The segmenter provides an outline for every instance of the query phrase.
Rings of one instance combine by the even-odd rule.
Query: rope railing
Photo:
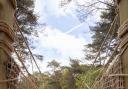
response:
[[[93,67],[95,63],[100,55],[100,53],[108,38],[109,38],[109,34],[110,36],[110,38],[109,45],[112,39],[112,34],[114,33],[116,23],[118,19],[118,15],[116,15],[112,23],[111,24],[111,25],[108,31],[106,36],[105,36],[104,40],[101,45],[98,52],[97,53],[97,54],[89,70],[91,70]],[[119,43],[118,43],[113,52],[107,63],[108,64],[104,63],[104,66],[100,69],[100,73],[99,74],[96,78],[94,84],[92,86],[96,85],[95,84],[95,83],[100,76],[100,75],[102,72],[102,70],[103,72],[105,68],[106,70],[106,65],[107,65],[111,62],[112,58],[117,50],[119,46]],[[88,89],[90,89],[92,88],[88,86],[87,83],[85,84]],[[85,82],[85,80],[83,80],[81,87],[82,87]],[[114,32],[113,33],[110,35],[110,32]]]
[[[113,52],[107,63],[104,67],[102,76],[101,75],[100,80],[96,80],[93,85],[92,88],[92,89],[111,89],[109,88],[114,89],[125,89],[125,77],[128,77],[128,76],[127,72],[125,75],[125,72],[123,70],[124,66],[123,68],[122,58],[123,54],[124,54],[128,47],[128,42],[127,38],[128,38],[127,34],[128,24],[128,20],[126,20],[126,22],[119,27],[118,30],[118,36],[120,37],[121,42],[118,43],[117,46]],[[116,52],[114,51],[118,51],[118,55],[116,55],[116,58],[114,54]],[[123,38],[122,40],[121,38],[122,36]],[[98,88],[97,87],[98,85]]]
[[[1,80],[0,79],[0,83],[5,83],[18,80],[18,78],[13,78],[13,79]]]
[[[32,79],[29,79],[29,78],[25,76],[25,75],[21,70],[21,73],[25,79],[29,81],[29,83],[35,88],[33,89],[38,89],[38,86],[34,83]]]
[[[6,63],[7,71],[8,74],[6,75],[7,77],[7,79],[0,80],[0,83],[6,83],[8,84],[8,88],[11,89],[19,89],[17,84],[21,82],[23,82],[25,81],[21,79],[24,78],[25,78],[28,83],[32,86],[31,89],[37,89],[38,89],[38,85],[36,84],[36,80],[35,76],[30,73],[24,61],[25,57],[25,53],[21,52],[23,51],[21,40],[22,39],[23,44],[25,44],[27,50],[28,48],[28,51],[30,55],[26,55],[29,56],[30,56],[31,62],[33,61],[35,64],[40,74],[41,74],[41,71],[33,55],[33,53],[32,53],[30,48],[20,28],[17,21],[15,21],[15,23],[13,31],[15,34],[15,41],[13,49],[14,49],[14,53],[18,62],[20,63],[22,67],[20,69],[17,63],[15,65],[15,61],[17,60],[12,59],[14,58],[10,59],[9,63]],[[21,38],[17,38],[19,37],[19,34]],[[25,87],[28,89],[30,89],[30,88]],[[24,68],[25,70],[23,73]],[[23,67],[23,71],[22,69]]]
[[[17,52],[16,53],[16,49],[14,49],[15,52],[18,58],[18,59],[21,63],[23,67],[26,71],[28,75],[31,75],[26,67],[24,63]]]
[[[107,39],[110,34],[111,31],[114,30],[113,27],[115,24],[117,20],[118,16],[119,15],[116,15],[110,27],[110,28],[107,33],[104,39],[104,40],[101,45],[98,52],[97,53],[97,54],[92,65],[94,65],[94,64],[99,56],[102,49],[105,44],[105,43]]]
[[[107,77],[109,79],[106,81],[110,82],[111,81],[115,81],[116,79],[116,82],[114,82],[107,86],[109,86],[109,87],[114,85],[115,84],[119,83],[118,82],[122,85],[117,85],[115,86],[119,88],[120,86],[120,89],[124,89],[123,82],[124,82],[123,79],[124,77],[128,77],[128,74],[125,74],[122,72],[121,61],[120,57],[125,51],[128,47],[128,43],[127,45],[125,45],[124,49],[120,51],[121,52],[117,55],[119,56],[117,57],[113,60],[114,62],[114,64],[110,66],[109,63],[111,63],[112,59],[110,56],[110,61],[106,64],[107,65],[102,68],[104,68],[103,71],[104,71],[102,75],[104,75],[100,77],[100,80],[96,81],[98,80],[95,81],[93,86],[92,89],[100,89],[98,88],[94,88],[97,83],[99,82],[104,84],[103,79],[104,81],[104,77]],[[120,44],[116,46],[118,47],[116,48],[118,48]],[[106,68],[104,67],[108,67]],[[107,75],[106,73],[107,71]],[[109,67],[109,70],[108,68]]]
[[[23,74],[23,78],[24,76],[30,83],[30,85],[31,83],[33,87],[34,85],[34,89],[38,89],[37,86],[36,84],[35,86],[34,80],[35,79],[31,77],[32,76],[31,73],[30,73],[25,65],[25,64],[22,59],[21,60],[20,54],[17,53],[16,48],[14,48],[14,52],[15,52],[18,58],[18,59],[27,73],[28,77],[29,75],[30,77],[30,79],[28,79],[22,71],[22,69],[20,72],[22,76]]]
[[[18,30],[20,33],[24,42],[25,42],[26,47],[27,45],[27,49],[28,49],[33,61],[34,61],[35,64],[40,74],[41,74],[41,71],[34,57],[32,52],[31,51],[29,46],[21,30],[16,19],[15,20],[16,25],[18,29]]]
[[[119,77],[120,76],[124,77],[128,77],[128,74],[111,74],[107,76],[112,77]]]

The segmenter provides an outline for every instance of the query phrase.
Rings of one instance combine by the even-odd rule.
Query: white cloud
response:
[[[39,38],[35,37],[31,38],[35,40],[34,44],[32,44],[36,46],[36,49],[32,52],[38,53],[43,55],[44,54],[48,54],[43,56],[48,60],[56,59],[60,59],[58,60],[61,61],[67,60],[67,62],[69,57],[77,58],[82,59],[80,58],[84,57],[84,53],[83,52],[84,46],[86,43],[84,39],[85,38],[80,37],[76,37],[72,35],[71,35],[61,32],[59,29],[48,27],[45,29],[46,30],[42,32],[41,30],[39,33]],[[48,59],[51,58],[52,58],[52,59]],[[45,49],[47,50],[44,50]]]
[[[83,32],[85,28],[86,32],[88,27],[87,23],[91,25],[94,25],[94,21],[95,22],[100,20],[99,15],[100,17],[100,11],[93,13],[92,16],[89,16],[86,21],[87,21],[85,25],[85,23],[80,23],[79,24],[78,19],[76,16],[76,11],[75,13],[76,8],[77,8],[75,4],[76,2],[77,1],[81,4],[85,3],[85,5],[87,5],[93,1],[95,0],[71,0],[74,1],[67,5],[62,8],[59,7],[59,1],[61,0],[36,0],[35,5],[35,11],[40,17],[39,21],[40,23],[44,23],[45,22],[52,27],[46,27],[46,29],[44,30],[38,30],[39,36],[40,37],[35,37],[33,36],[29,38],[33,40],[33,41],[32,45],[36,47],[34,50],[31,51],[34,53],[39,54],[44,56],[44,60],[42,62],[38,60],[37,61],[41,70],[44,72],[49,70],[47,67],[47,62],[51,61],[51,60],[55,59],[63,65],[68,65],[69,61],[69,57],[81,59],[85,58],[84,57],[84,51],[83,53],[84,45],[89,42],[85,42],[90,40],[88,35],[84,36],[82,32]],[[59,25],[56,20],[57,18],[61,19],[67,16],[72,17],[74,17],[70,19],[72,21],[70,22],[76,23],[70,28],[64,24],[66,19],[65,19],[61,21],[61,25],[62,27],[58,29],[57,28],[55,24],[49,24],[48,22],[50,21],[55,23],[58,25]],[[70,29],[66,32],[62,32],[62,28],[65,28],[66,28]],[[72,23],[70,23],[68,18],[67,24],[68,22],[70,26]],[[84,60],[84,63],[91,63],[85,60]],[[34,70],[38,70],[37,69],[34,64]],[[74,36],[77,34],[79,36]],[[51,19],[51,18],[55,18],[56,19]],[[100,6],[102,5],[97,5]],[[85,40],[84,38],[85,36]],[[52,28],[53,27],[55,28]],[[30,69],[31,71],[31,68]]]
[[[65,63],[69,63],[68,57],[78,58],[80,59],[84,57],[83,48],[84,50],[84,45],[87,43],[82,35],[77,33],[79,31],[81,31],[81,29],[80,27],[84,25],[87,26],[83,23],[77,23],[78,24],[76,27],[76,24],[71,29],[67,28],[69,29],[66,33],[62,32],[62,30],[61,28],[57,29],[57,28],[55,25],[47,24],[51,26],[52,27],[46,27],[46,28],[43,32],[42,29],[39,33],[39,38],[33,36],[32,38],[34,41],[32,45],[33,45],[37,48],[32,51],[35,53],[40,54],[44,56],[44,58],[43,65],[41,61],[39,63],[41,67],[41,69],[46,70],[46,68],[47,62],[52,60],[53,59],[58,59],[58,61],[65,65],[67,64]],[[55,21],[58,16],[60,19],[67,16],[71,16],[74,18],[70,20],[73,20],[75,24],[78,20],[74,11],[77,7],[76,8],[75,2],[71,2],[71,3],[62,8],[59,7],[59,1],[61,0],[36,0],[35,4],[36,4],[35,12],[40,14],[37,15],[39,15],[41,19],[38,21],[43,23],[44,22],[48,23],[49,22],[49,18],[56,18],[51,20],[55,20],[53,21],[50,20],[50,21],[56,23],[56,21]],[[88,19],[87,17],[87,21],[90,25],[99,19],[99,13],[95,13],[95,15],[91,16]],[[65,28],[65,21],[61,21],[62,25],[62,28]],[[81,3],[83,3],[83,1],[87,1],[85,0],[76,0],[78,1]],[[67,34],[71,32],[76,32],[75,31],[77,32],[72,34]],[[73,23],[71,23],[67,21],[67,24],[68,22],[70,26]],[[75,34],[79,34],[78,35],[76,38]],[[86,40],[89,39],[88,35]],[[79,28],[79,30],[77,31],[75,30]],[[57,25],[61,25],[59,24],[57,23]],[[65,18],[64,20],[66,20]],[[89,1],[91,0],[88,0]],[[53,27],[55,28],[52,28]]]
[[[51,16],[59,17],[61,16],[65,16],[69,14],[70,14],[74,17],[76,18],[76,17],[73,12],[73,11],[76,7],[75,8],[75,4],[76,3],[72,2],[65,7],[61,8],[60,5],[60,0],[36,0],[35,3],[35,12],[41,14],[39,15],[44,15],[40,17],[44,19],[48,18],[49,14]]]

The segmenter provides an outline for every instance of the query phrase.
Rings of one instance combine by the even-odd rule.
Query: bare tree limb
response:
[[[108,6],[112,7],[114,6],[106,2],[99,0],[97,0],[98,2],[104,4]]]

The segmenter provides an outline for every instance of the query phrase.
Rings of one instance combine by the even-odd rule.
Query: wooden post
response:
[[[11,46],[14,41],[14,32],[12,31],[14,22],[14,15],[16,7],[16,3],[15,0],[0,0],[0,80],[5,80],[7,79],[6,72],[6,65],[5,65],[8,60],[8,59],[11,55],[12,50],[13,52],[13,47]],[[0,83],[0,89],[9,89],[7,83]]]
[[[123,70],[123,74],[128,74],[128,49],[127,44],[128,46],[128,0],[117,0],[118,2],[119,11],[120,23],[121,27],[119,29],[118,33],[121,43],[120,45],[121,51],[125,50],[124,51],[121,57]],[[128,89],[128,77],[124,77],[124,83],[125,89]]]

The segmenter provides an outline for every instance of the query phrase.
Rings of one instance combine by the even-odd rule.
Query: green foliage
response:
[[[99,74],[100,71],[98,70],[100,69],[94,68],[91,70],[89,70],[86,72],[77,76],[76,80],[76,84],[78,89],[88,89],[88,87],[91,87],[95,81],[95,80]]]
[[[38,17],[34,12],[34,0],[16,0],[17,2],[17,8],[15,16],[16,16],[17,20],[21,30],[23,33],[23,34],[30,35],[31,35],[32,32],[36,32],[36,30],[34,30],[38,24],[37,21],[37,17]],[[29,52],[27,50],[26,52],[26,47],[24,43],[24,40],[23,40],[21,35],[19,33],[18,38],[20,42],[18,42],[20,43],[16,45],[16,48],[19,48],[19,46],[23,49],[21,49],[22,51],[21,52],[23,53],[26,59],[27,59],[28,55],[31,55],[27,53]],[[36,59],[43,60],[43,56],[42,56],[38,54],[34,54],[34,56]],[[31,45],[31,41],[26,38],[28,37],[25,37],[29,45],[30,43]]]
[[[60,81],[62,89],[76,89],[75,80],[74,76],[73,75],[72,71],[68,70],[70,69],[65,68],[62,72],[62,74],[61,81]]]
[[[80,73],[82,72],[80,68],[80,61],[76,59],[72,59],[70,58],[71,71],[75,74]]]
[[[52,67],[56,68],[60,66],[60,64],[55,60],[50,61],[52,62],[48,62],[48,66],[47,64],[48,67]]]
[[[59,67],[61,68],[56,70],[51,70],[54,72],[50,73],[43,73],[41,74],[37,72],[33,73],[33,75],[32,75],[35,81],[34,81],[35,83],[38,87],[38,89],[88,89],[87,86],[87,84],[90,88],[91,86],[92,85],[99,74],[100,70],[99,71],[100,67],[92,67],[91,71],[90,69],[89,71],[90,67],[91,66],[84,64],[80,64],[78,61],[80,60],[72,59],[72,61],[70,61],[70,66],[63,67]],[[25,89],[27,88],[25,87],[30,87],[27,89],[31,89],[32,86],[27,83],[28,82],[27,80],[23,78],[20,82],[19,84],[21,88],[18,89],[22,89],[22,86]],[[77,67],[77,71],[76,73],[75,67],[76,69]],[[78,72],[78,71],[82,71],[80,72]],[[57,60],[56,62],[58,63]],[[29,79],[29,76],[28,77]]]
[[[50,63],[49,61],[47,67],[49,67],[53,69],[53,73],[54,72],[56,71],[59,66],[60,68],[60,64],[55,60],[52,60]]]
[[[113,20],[114,20],[116,13],[116,9],[115,11],[116,7],[113,3],[109,3],[110,6],[107,6],[107,10],[103,10],[101,13],[101,21],[97,22],[96,25],[96,26],[90,28],[93,33],[92,38],[92,43],[90,43],[87,45],[86,46],[85,51],[85,55],[86,59],[90,59],[89,60],[95,59],[96,56],[98,51],[99,51],[100,48],[103,41],[107,34]],[[117,33],[118,23],[117,25],[116,23],[115,28],[112,29],[114,30],[110,32],[109,36],[106,41],[106,42],[101,50],[100,55],[103,55],[98,58],[100,59],[96,61],[99,62],[100,62],[101,65],[101,60],[105,60],[106,57],[106,51],[107,52],[109,52],[109,54],[107,54],[108,55],[110,55],[112,53],[113,49],[115,46],[115,44],[117,40]],[[111,36],[112,34],[112,38]]]
[[[22,31],[27,34],[31,34],[31,33],[36,25],[37,25],[37,16],[38,15],[34,14],[34,0],[17,0],[17,8],[18,8],[16,12],[16,17],[20,26]]]

